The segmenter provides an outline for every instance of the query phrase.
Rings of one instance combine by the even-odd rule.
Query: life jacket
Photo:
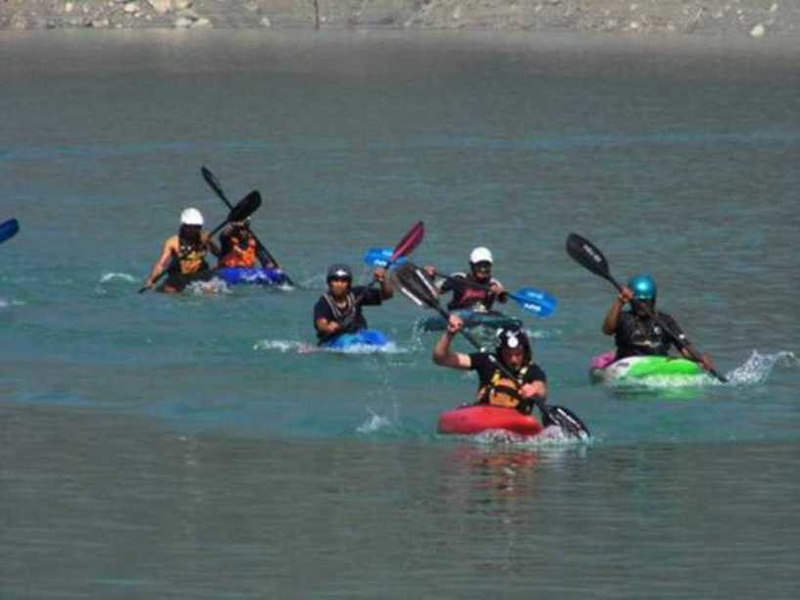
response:
[[[493,375],[489,383],[479,388],[477,398],[479,403],[508,408],[519,408],[524,401],[520,393],[521,385],[518,380],[509,378],[503,374],[500,370],[496,370]],[[529,367],[525,366],[518,373],[520,381],[523,379]]]
[[[179,246],[175,261],[170,265],[169,274],[191,274],[206,270],[209,268],[205,258],[207,251],[206,246],[200,242],[191,242],[187,240],[179,238]]]
[[[239,238],[233,236],[229,238],[231,247],[230,251],[219,260],[219,267],[243,267],[250,268],[256,266],[257,249],[257,245],[253,237],[249,235],[246,240],[239,240]],[[242,253],[235,252],[233,248],[237,246]],[[241,246],[244,241],[244,248]]]
[[[653,319],[645,317],[640,317],[632,315],[625,320],[625,326],[619,330],[616,337],[617,353],[618,358],[640,355],[667,355],[671,346],[669,337],[660,325]]]
[[[471,308],[475,310],[484,311],[490,310],[496,298],[494,294],[488,290],[481,289],[466,285],[460,285],[453,283],[453,298],[448,304],[448,310],[454,310]],[[462,272],[460,273],[454,273],[451,277],[456,280],[464,280],[469,281],[474,279]],[[493,277],[487,285],[490,285],[496,281]]]
[[[330,307],[335,321],[340,324],[350,321],[344,330],[337,332],[337,334],[348,333],[353,333],[366,327],[366,323],[363,317],[359,313],[355,296],[352,291],[347,293],[346,302],[346,306],[343,308],[339,307],[335,300],[329,292],[323,295],[323,297]]]

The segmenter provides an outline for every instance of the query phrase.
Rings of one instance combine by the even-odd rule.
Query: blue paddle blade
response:
[[[542,318],[549,316],[553,313],[557,305],[557,300],[546,292],[535,288],[522,288],[514,293],[509,293],[509,297],[516,301],[524,310]]]
[[[380,267],[382,268],[386,268],[394,251],[394,248],[372,248],[366,252],[363,258],[363,262],[374,268]],[[399,257],[392,265],[402,265],[405,261],[405,257]]]
[[[19,230],[19,225],[16,219],[12,218],[0,224],[0,243],[4,242],[14,236]]]

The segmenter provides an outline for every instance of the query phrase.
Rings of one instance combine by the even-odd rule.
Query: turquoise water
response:
[[[797,69],[782,55],[594,45],[567,39],[500,43],[493,37],[370,35],[289,37],[233,32],[194,35],[51,33],[0,36],[4,90],[0,102],[0,219],[19,218],[21,232],[2,245],[0,273],[0,486],[0,597],[458,597],[556,595],[560,597],[797,597],[800,444],[798,403],[797,202],[800,131]],[[594,432],[589,444],[522,442],[492,435],[456,440],[435,435],[437,414],[472,398],[473,376],[434,367],[429,356],[437,334],[417,332],[415,321],[429,315],[400,296],[366,313],[370,325],[396,340],[388,353],[346,354],[307,351],[314,340],[311,312],[330,262],[347,261],[366,282],[365,250],[395,244],[418,219],[428,230],[413,259],[446,270],[463,269],[471,247],[487,244],[496,256],[495,274],[510,288],[539,287],[559,298],[556,314],[541,321],[509,305],[535,337],[537,359],[549,375],[551,401],[576,411]],[[599,329],[614,289],[567,257],[563,241],[574,230],[601,247],[618,279],[647,270],[659,281],[659,301],[732,381],[680,387],[662,382],[644,388],[602,388],[589,384],[588,362],[610,345]],[[296,290],[235,289],[176,297],[135,293],[186,205],[198,206],[214,226],[227,214],[198,174],[202,164],[214,171],[233,200],[257,188],[265,199],[252,224],[299,286]]]

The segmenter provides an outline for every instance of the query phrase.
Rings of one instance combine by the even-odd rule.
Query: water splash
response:
[[[127,273],[121,272],[109,272],[102,275],[100,279],[100,283],[106,283],[117,280],[120,280],[133,283],[139,280],[133,276]]]
[[[275,350],[283,353],[292,352],[304,353],[317,350],[316,346],[311,345],[307,343],[289,340],[272,340],[264,339],[256,342],[253,346],[253,350],[266,350],[270,351]]]
[[[366,421],[357,427],[356,431],[361,434],[368,434],[375,433],[379,431],[389,429],[393,427],[392,422],[386,417],[379,415],[370,409],[368,408],[370,414]]]
[[[727,375],[730,383],[736,385],[755,385],[765,383],[776,366],[792,367],[796,367],[800,366],[800,359],[792,352],[785,351],[772,354],[761,355],[757,350],[753,350],[752,354],[742,365],[731,371]]]
[[[214,278],[207,281],[196,281],[189,284],[184,290],[195,295],[206,295],[227,294],[232,293],[226,282],[218,278]]]

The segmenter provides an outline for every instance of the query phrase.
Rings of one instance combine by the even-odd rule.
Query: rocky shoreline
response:
[[[695,34],[748,36],[754,38],[800,36],[800,3],[795,0],[234,0],[0,0],[0,29],[12,30],[90,28],[101,29],[203,29],[224,28],[247,29],[360,29],[601,32],[634,35],[655,34],[680,35]]]

